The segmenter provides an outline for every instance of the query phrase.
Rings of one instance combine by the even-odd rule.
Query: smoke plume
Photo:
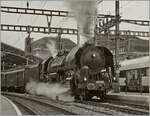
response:
[[[59,84],[52,84],[39,82],[31,81],[28,83],[27,83],[26,87],[26,91],[31,94],[36,95],[41,95],[52,98],[52,99],[56,99],[56,96],[59,96],[59,100],[68,101],[73,101],[73,97],[71,95],[67,94],[66,94],[69,90],[69,88],[66,88]]]
[[[55,43],[54,41],[48,41],[50,42],[46,44],[46,45],[51,53],[52,57],[55,58],[58,52],[56,48]]]
[[[81,42],[81,44],[85,43],[87,40],[94,37],[94,30],[96,19],[96,0],[66,0],[66,1],[68,5],[72,10],[75,15],[75,17],[77,21],[79,28],[80,39],[82,39]]]

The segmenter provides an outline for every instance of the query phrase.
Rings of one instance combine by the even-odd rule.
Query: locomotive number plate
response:
[[[103,84],[105,82],[103,81],[96,81],[96,83]]]

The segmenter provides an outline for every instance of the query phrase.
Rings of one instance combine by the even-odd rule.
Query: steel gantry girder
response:
[[[106,18],[106,21],[104,20],[99,21],[99,24],[97,25],[98,27],[97,28],[99,29],[99,33],[100,33],[109,29],[114,26],[115,26],[116,23],[115,22],[114,18]]]
[[[39,15],[52,16],[67,17],[74,17],[74,13],[70,11],[54,10],[39,9],[27,8],[15,7],[1,6],[1,12],[12,13],[24,14]],[[150,26],[149,21],[145,20],[135,20],[125,19],[121,19],[121,16],[120,18],[120,22],[124,22],[143,26],[149,26],[149,24]],[[97,17],[99,19],[103,19],[104,17],[107,21],[108,18],[111,18],[111,25],[110,27],[114,26],[115,15],[114,17],[114,15],[98,14]],[[106,23],[104,27],[106,28],[106,27],[108,28],[110,24],[109,23],[107,27],[107,25]],[[105,30],[104,28],[103,30]]]
[[[17,25],[13,25],[1,24],[1,30],[4,31],[10,31],[25,32],[29,32],[27,31],[38,33],[46,33],[46,34],[50,32],[51,33],[60,33],[61,31],[61,34],[65,34],[76,35],[78,34],[78,30],[76,29],[62,28],[58,28],[50,27],[52,28],[45,27],[35,26],[31,26]]]
[[[103,31],[107,30],[116,25],[116,23],[115,18],[111,17],[109,18],[105,18],[105,21],[104,19],[100,20],[98,25],[99,31],[99,32],[103,32]],[[123,22],[127,23],[134,24],[142,26],[149,26],[149,24],[150,26],[149,21],[143,20],[135,20],[125,19],[121,19],[120,18],[119,23]]]
[[[149,32],[140,31],[136,31],[124,30],[120,30],[119,33],[119,35],[128,36],[134,36],[145,37],[149,37]],[[115,35],[115,30],[109,30],[108,33],[110,35]],[[99,35],[106,35],[103,33],[99,33]]]
[[[149,26],[150,25],[149,21],[143,20],[133,20],[125,19],[121,19],[121,22],[129,23],[143,26]]]
[[[57,16],[66,17],[71,16],[72,13],[70,13],[67,11],[52,10],[40,9],[27,8],[13,7],[1,6],[1,12],[12,13],[24,14],[39,15],[53,16]]]
[[[74,13],[70,11],[55,10],[38,9],[28,8],[15,7],[1,6],[1,12],[10,13],[24,14],[39,15],[53,16],[66,17],[74,17]],[[101,18],[112,17],[116,17],[112,15],[98,14],[97,18]]]
[[[28,32],[30,30],[31,32],[40,33],[45,33],[45,34],[49,33],[49,31],[48,27],[32,26],[17,25],[13,25],[1,24],[1,30],[4,31],[11,31],[24,32]],[[65,34],[76,35],[78,34],[78,30],[77,29],[61,28],[50,28],[50,33],[57,33],[57,34],[61,32],[61,34]],[[136,36],[145,37],[149,37],[149,32],[139,31],[122,30],[121,30],[120,29],[119,34],[122,35]],[[115,30],[110,30],[109,29],[108,34],[113,35],[115,35]],[[97,34],[101,35],[100,34],[104,35],[101,32],[100,33],[98,29],[96,30]]]

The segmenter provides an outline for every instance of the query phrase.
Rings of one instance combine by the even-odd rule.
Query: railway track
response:
[[[30,99],[30,103],[32,101],[39,103],[40,101],[40,106],[42,103],[46,107],[50,107],[49,104],[53,106],[55,106],[55,108],[63,108],[60,110],[60,114],[64,114],[64,110],[67,111],[65,114],[69,114],[74,115],[74,114],[81,115],[79,114],[86,115],[126,115],[130,114],[142,115],[148,115],[149,113],[149,111],[143,106],[138,105],[137,108],[135,104],[128,104],[128,105],[124,103],[124,104],[118,101],[113,101],[109,100],[104,102],[94,101],[79,101],[73,102],[67,101],[69,102],[58,100],[60,101],[57,101],[53,99],[46,97],[42,96],[28,95],[20,94],[20,97],[24,96],[26,100]],[[17,97],[19,95],[14,93],[13,92],[13,96]],[[45,115],[47,114],[46,112],[48,111],[43,111],[42,115],[43,114]],[[9,96],[8,97],[12,95],[7,94],[5,94]],[[36,111],[32,113],[37,113]],[[28,108],[29,110],[32,108]],[[48,105],[45,105],[46,103]],[[42,107],[41,109],[43,109]],[[47,108],[43,108],[45,109]],[[18,102],[18,99],[17,100]]]
[[[59,114],[68,115],[75,115],[75,113],[70,111],[68,111],[62,108],[57,106],[58,105],[50,104],[43,102],[40,100],[32,98],[19,96],[15,95],[9,95],[11,94],[7,95],[9,94],[6,95],[5,93],[6,98],[7,97],[16,103],[16,105],[18,105],[21,110],[22,108],[22,112],[25,114],[32,115],[61,115]]]
[[[77,103],[81,103],[82,104],[94,106],[108,108],[108,109],[117,111],[128,114],[141,115],[149,115],[149,110],[141,109],[142,108],[137,108],[138,107],[140,107],[140,105],[137,105],[137,107],[136,106],[136,103],[135,105],[134,103],[134,107],[130,107],[133,106],[133,103],[131,106],[126,104],[127,105],[120,103],[119,105],[118,101],[116,104],[114,100],[113,104],[112,102],[102,102],[88,101],[77,101]]]
[[[24,104],[21,103],[15,100],[12,101],[16,104],[23,115],[37,115],[37,113],[35,112],[30,108]]]
[[[107,102],[118,105],[120,105],[120,104],[125,106],[126,105],[131,107],[136,108],[147,110],[149,110],[149,105],[147,104],[143,104],[135,103],[127,101],[115,100],[107,100]]]
[[[50,98],[45,97],[41,96],[37,96],[25,94],[8,93],[3,93],[3,95],[13,100],[16,99],[19,103],[23,103],[26,107],[28,104],[28,107],[38,115],[43,115],[41,114],[48,115],[54,115],[55,113],[52,114],[51,112],[54,112],[52,111],[49,113],[47,108],[52,106],[56,108],[57,112],[58,112],[59,109],[60,111],[60,112],[56,114],[60,114],[75,115],[106,115],[106,113],[101,112],[97,112],[83,107],[79,107],[71,104],[68,104],[62,101],[57,101]],[[40,111],[44,109],[45,109],[44,111]],[[40,106],[40,110],[39,108]],[[35,107],[36,106],[38,107]]]

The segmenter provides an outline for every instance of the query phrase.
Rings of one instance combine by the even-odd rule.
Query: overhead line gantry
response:
[[[61,34],[77,35],[78,34],[78,30],[77,29],[61,28],[56,28],[52,27],[48,28],[49,27],[32,26],[19,25],[15,25],[1,24],[1,30],[4,31],[9,31],[24,32],[28,32],[30,29],[30,32],[41,33],[42,33],[48,34],[50,29],[50,33],[52,33],[57,34],[61,32]],[[139,31],[122,30],[121,30],[119,31],[120,35],[138,36],[143,37],[149,37],[149,32]],[[115,35],[115,30],[110,30],[108,31],[109,35]],[[97,34],[100,35],[104,35],[103,33],[99,33],[97,29]]]
[[[1,12],[12,13],[24,14],[39,15],[52,16],[67,17],[74,17],[74,13],[70,11],[54,10],[39,9],[27,8],[15,7],[1,6]],[[124,19],[120,19],[120,22],[124,22],[134,24],[145,26],[149,26],[149,24],[150,26],[149,21],[145,20],[134,20]],[[115,16],[113,15],[98,14],[97,18],[104,18],[108,19],[106,18],[112,18],[110,19],[115,20]]]
[[[55,28],[48,25],[48,27],[32,26],[17,25],[13,25],[1,24],[1,30],[4,31],[13,31],[24,32],[28,32],[28,28],[29,28],[31,32],[40,33],[60,33],[61,31],[61,34],[71,34],[76,35],[78,34],[78,30],[77,29],[61,28]],[[10,7],[5,6],[1,6],[1,12],[12,13],[24,14],[39,15],[51,16],[68,17],[73,17],[74,15],[74,13],[69,11],[53,10],[38,9],[28,8]],[[115,21],[115,16],[113,15],[98,14],[97,18],[99,21],[99,23],[97,29],[97,34],[102,35],[104,34],[102,32],[107,30],[109,34],[112,35],[116,34],[114,32],[116,31],[112,30],[108,30],[116,24]],[[127,35],[136,36],[145,37],[149,37],[149,32],[139,31],[120,30],[120,35]],[[144,26],[150,26],[149,21],[143,20],[135,20],[123,19],[119,19],[120,23],[122,22],[134,24]],[[51,24],[51,19],[50,22]]]

